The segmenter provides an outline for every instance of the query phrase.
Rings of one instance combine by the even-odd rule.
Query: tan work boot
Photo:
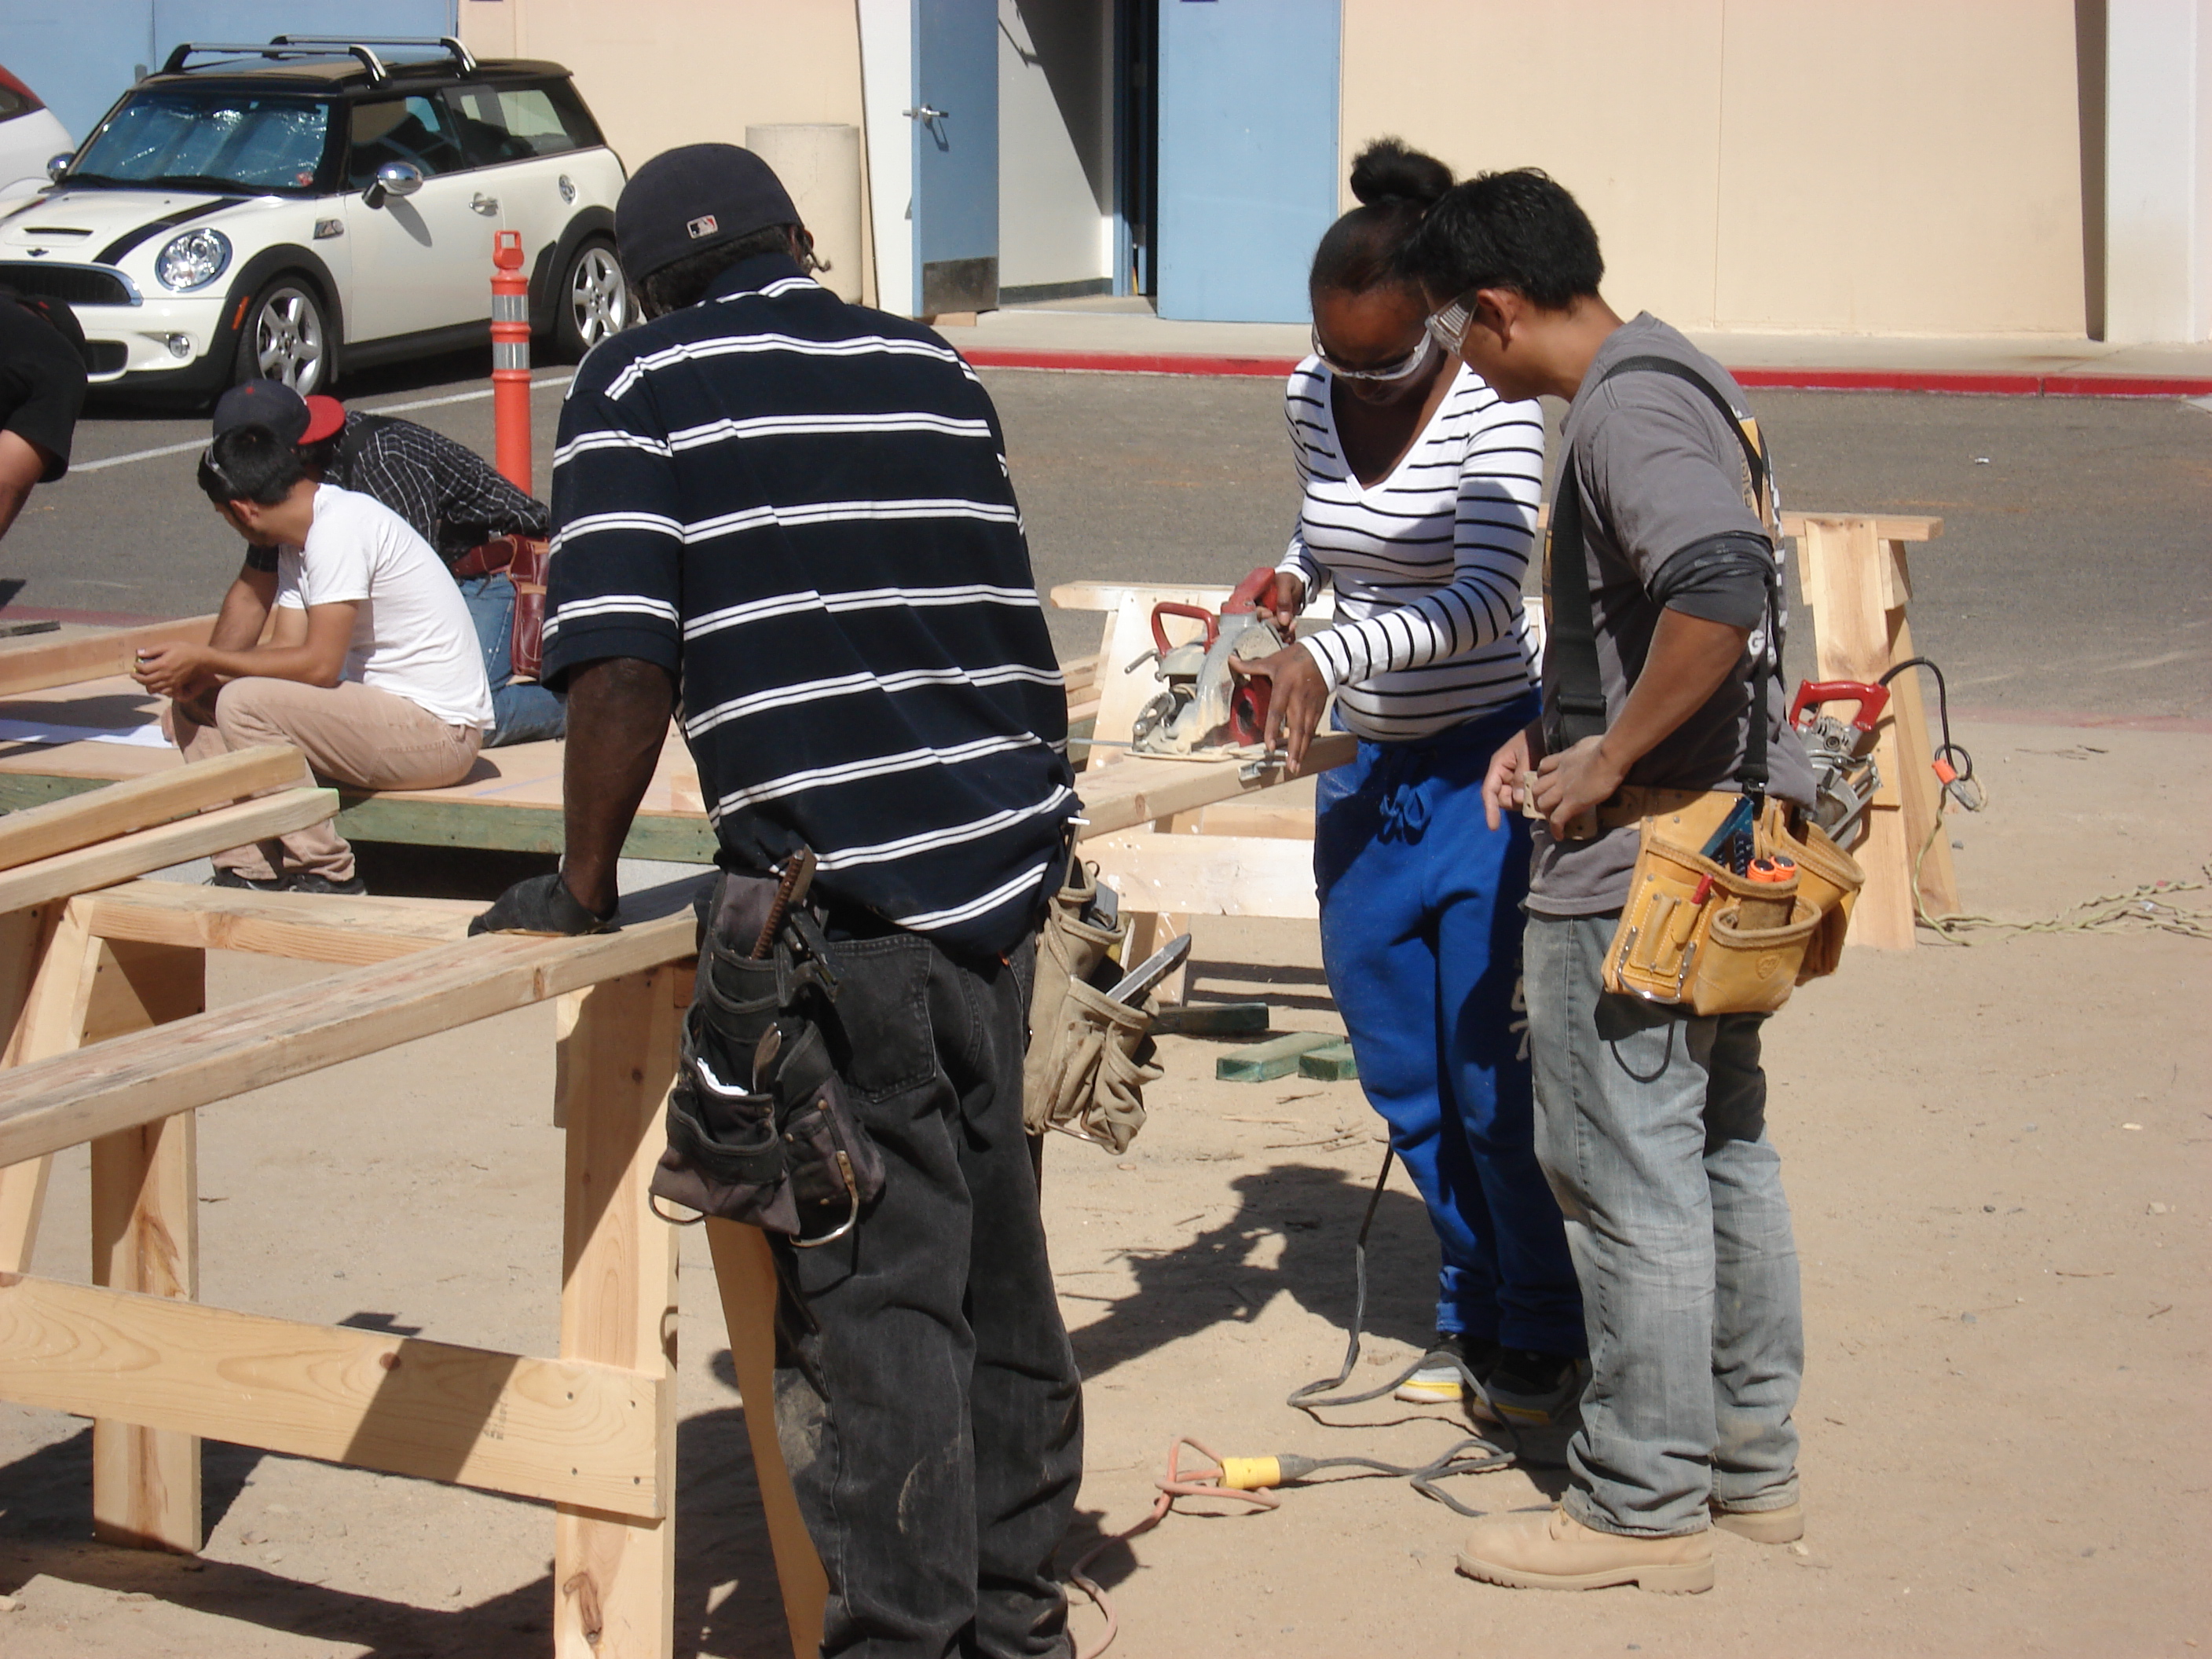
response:
[[[1547,1515],[1517,1514],[1488,1518],[1480,1522],[1456,1558],[1459,1572],[1479,1580],[1512,1588],[1587,1589],[1632,1583],[1645,1589],[1666,1593],[1693,1593],[1711,1589],[1715,1580],[1710,1531],[1671,1537],[1634,1537],[1589,1529],[1557,1507]]]
[[[1754,1542],[1772,1545],[1787,1544],[1802,1539],[1804,1534],[1804,1513],[1802,1502],[1794,1502],[1781,1508],[1754,1510],[1729,1510],[1715,1502],[1711,1506],[1712,1524]]]

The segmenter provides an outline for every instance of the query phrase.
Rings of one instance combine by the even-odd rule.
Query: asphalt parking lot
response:
[[[2212,718],[2212,410],[2174,400],[1763,392],[1754,398],[1776,453],[1787,506],[1933,514],[1946,521],[1942,539],[1914,551],[1912,623],[1918,647],[1942,662],[1961,707],[2123,717]],[[983,376],[1002,414],[1041,589],[1080,577],[1230,580],[1279,553],[1297,503],[1274,381],[989,370]],[[208,508],[191,477],[205,416],[121,407],[102,399],[79,427],[73,474],[36,495],[0,549],[0,621],[45,612],[161,617],[212,611],[239,561],[237,540]],[[493,421],[483,356],[465,355],[373,371],[341,388],[352,405],[402,413],[489,453]],[[544,491],[566,366],[543,367],[532,404],[538,488]],[[1064,654],[1091,648],[1096,618],[1056,612],[1054,637]],[[1793,670],[1810,664],[1802,626],[1792,636]]]

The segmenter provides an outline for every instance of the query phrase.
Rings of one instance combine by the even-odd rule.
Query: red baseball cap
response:
[[[316,443],[336,434],[343,426],[347,413],[340,400],[318,393],[303,398],[289,386],[271,379],[244,381],[224,393],[215,408],[212,426],[215,435],[241,425],[258,424],[267,428],[282,440],[295,446]]]

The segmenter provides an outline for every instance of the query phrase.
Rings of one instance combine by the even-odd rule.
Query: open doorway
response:
[[[1015,305],[1109,295],[1114,292],[1116,257],[1116,130],[1117,35],[1115,0],[998,0],[1000,302]]]

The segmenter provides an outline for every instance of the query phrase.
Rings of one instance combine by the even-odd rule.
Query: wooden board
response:
[[[680,1011],[689,1000],[690,975],[665,966],[598,983],[581,1002],[570,1038],[570,1065],[576,1078],[567,1127],[561,1350],[563,1357],[618,1368],[660,1389],[649,1422],[654,1431],[659,1479],[672,1487],[674,1480],[677,1232],[651,1209],[647,1184],[664,1145],[663,1104],[673,1075]],[[672,1514],[649,1518],[563,1503],[556,1512],[554,1646],[556,1659],[664,1659],[672,1651],[675,1545]],[[688,940],[692,920],[680,917]]]
[[[15,1163],[550,998],[605,980],[686,959],[694,953],[695,923],[689,912],[606,934],[579,938],[483,937],[266,994],[210,1014],[107,1042],[98,1048],[46,1060],[0,1074],[0,1164]]]
[[[1216,1060],[1217,1080],[1253,1082],[1272,1080],[1295,1073],[1304,1054],[1344,1043],[1344,1038],[1325,1032],[1297,1032],[1279,1036],[1223,1054]]]
[[[623,1368],[509,1354],[342,1327],[321,1327],[120,1291],[0,1274],[0,1397],[20,1404],[121,1420],[297,1455],[555,1501],[585,1502],[613,1513],[664,1513],[672,1494],[653,1438],[665,1391],[659,1381]]]
[[[1243,763],[1236,761],[1184,761],[1158,758],[1130,758],[1119,764],[1079,775],[1078,783],[1085,822],[1078,827],[1082,838],[1112,833],[1264,789],[1280,780],[1273,774],[1257,781],[1243,778]],[[1346,763],[1356,752],[1357,740],[1348,732],[1318,733],[1309,750],[1304,776]]]
[[[298,787],[127,835],[0,872],[0,913],[35,905],[323,822],[336,814],[338,804],[336,791]]]
[[[94,1285],[177,1301],[196,1301],[198,1291],[196,1113],[183,1113],[93,1141],[89,1174]],[[94,1535],[109,1543],[196,1553],[203,1545],[200,1441],[189,1431],[100,1415],[93,1425],[93,1508]],[[201,1013],[205,1009],[204,951],[164,945],[104,941],[94,963],[82,1034],[87,1043]]]
[[[172,882],[137,881],[86,896],[90,930],[101,938],[224,950],[352,965],[380,963],[465,939],[468,922],[485,908],[482,902],[334,896],[216,889]]]
[[[155,646],[180,643],[206,645],[216,618],[209,615],[119,629],[79,635],[37,643],[0,647],[0,697],[13,698],[27,692],[103,678],[129,676],[137,651]]]
[[[81,1042],[101,943],[89,933],[85,915],[76,907],[55,904],[9,916],[9,944],[24,945],[24,917],[40,919],[34,931],[36,956],[9,965],[17,973],[35,963],[37,969],[0,1065],[11,1069],[74,1050]],[[0,1160],[0,1272],[24,1272],[30,1268],[49,1178],[51,1157],[41,1156],[24,1160]]]
[[[804,1521],[776,1433],[774,1408],[775,1324],[778,1285],[770,1246],[761,1230],[710,1217],[704,1224],[714,1266],[760,1493],[794,1659],[812,1659],[820,1651],[828,1589],[826,1576]]]
[[[1311,842],[1278,838],[1124,831],[1087,838],[1083,844],[1085,859],[1096,860],[1102,881],[1113,887],[1130,912],[1164,911],[1179,915],[1248,915],[1318,920]]]
[[[232,752],[200,763],[118,782],[92,793],[15,812],[0,822],[0,871],[10,869],[272,790],[313,784],[303,755],[289,746],[271,745]]]

